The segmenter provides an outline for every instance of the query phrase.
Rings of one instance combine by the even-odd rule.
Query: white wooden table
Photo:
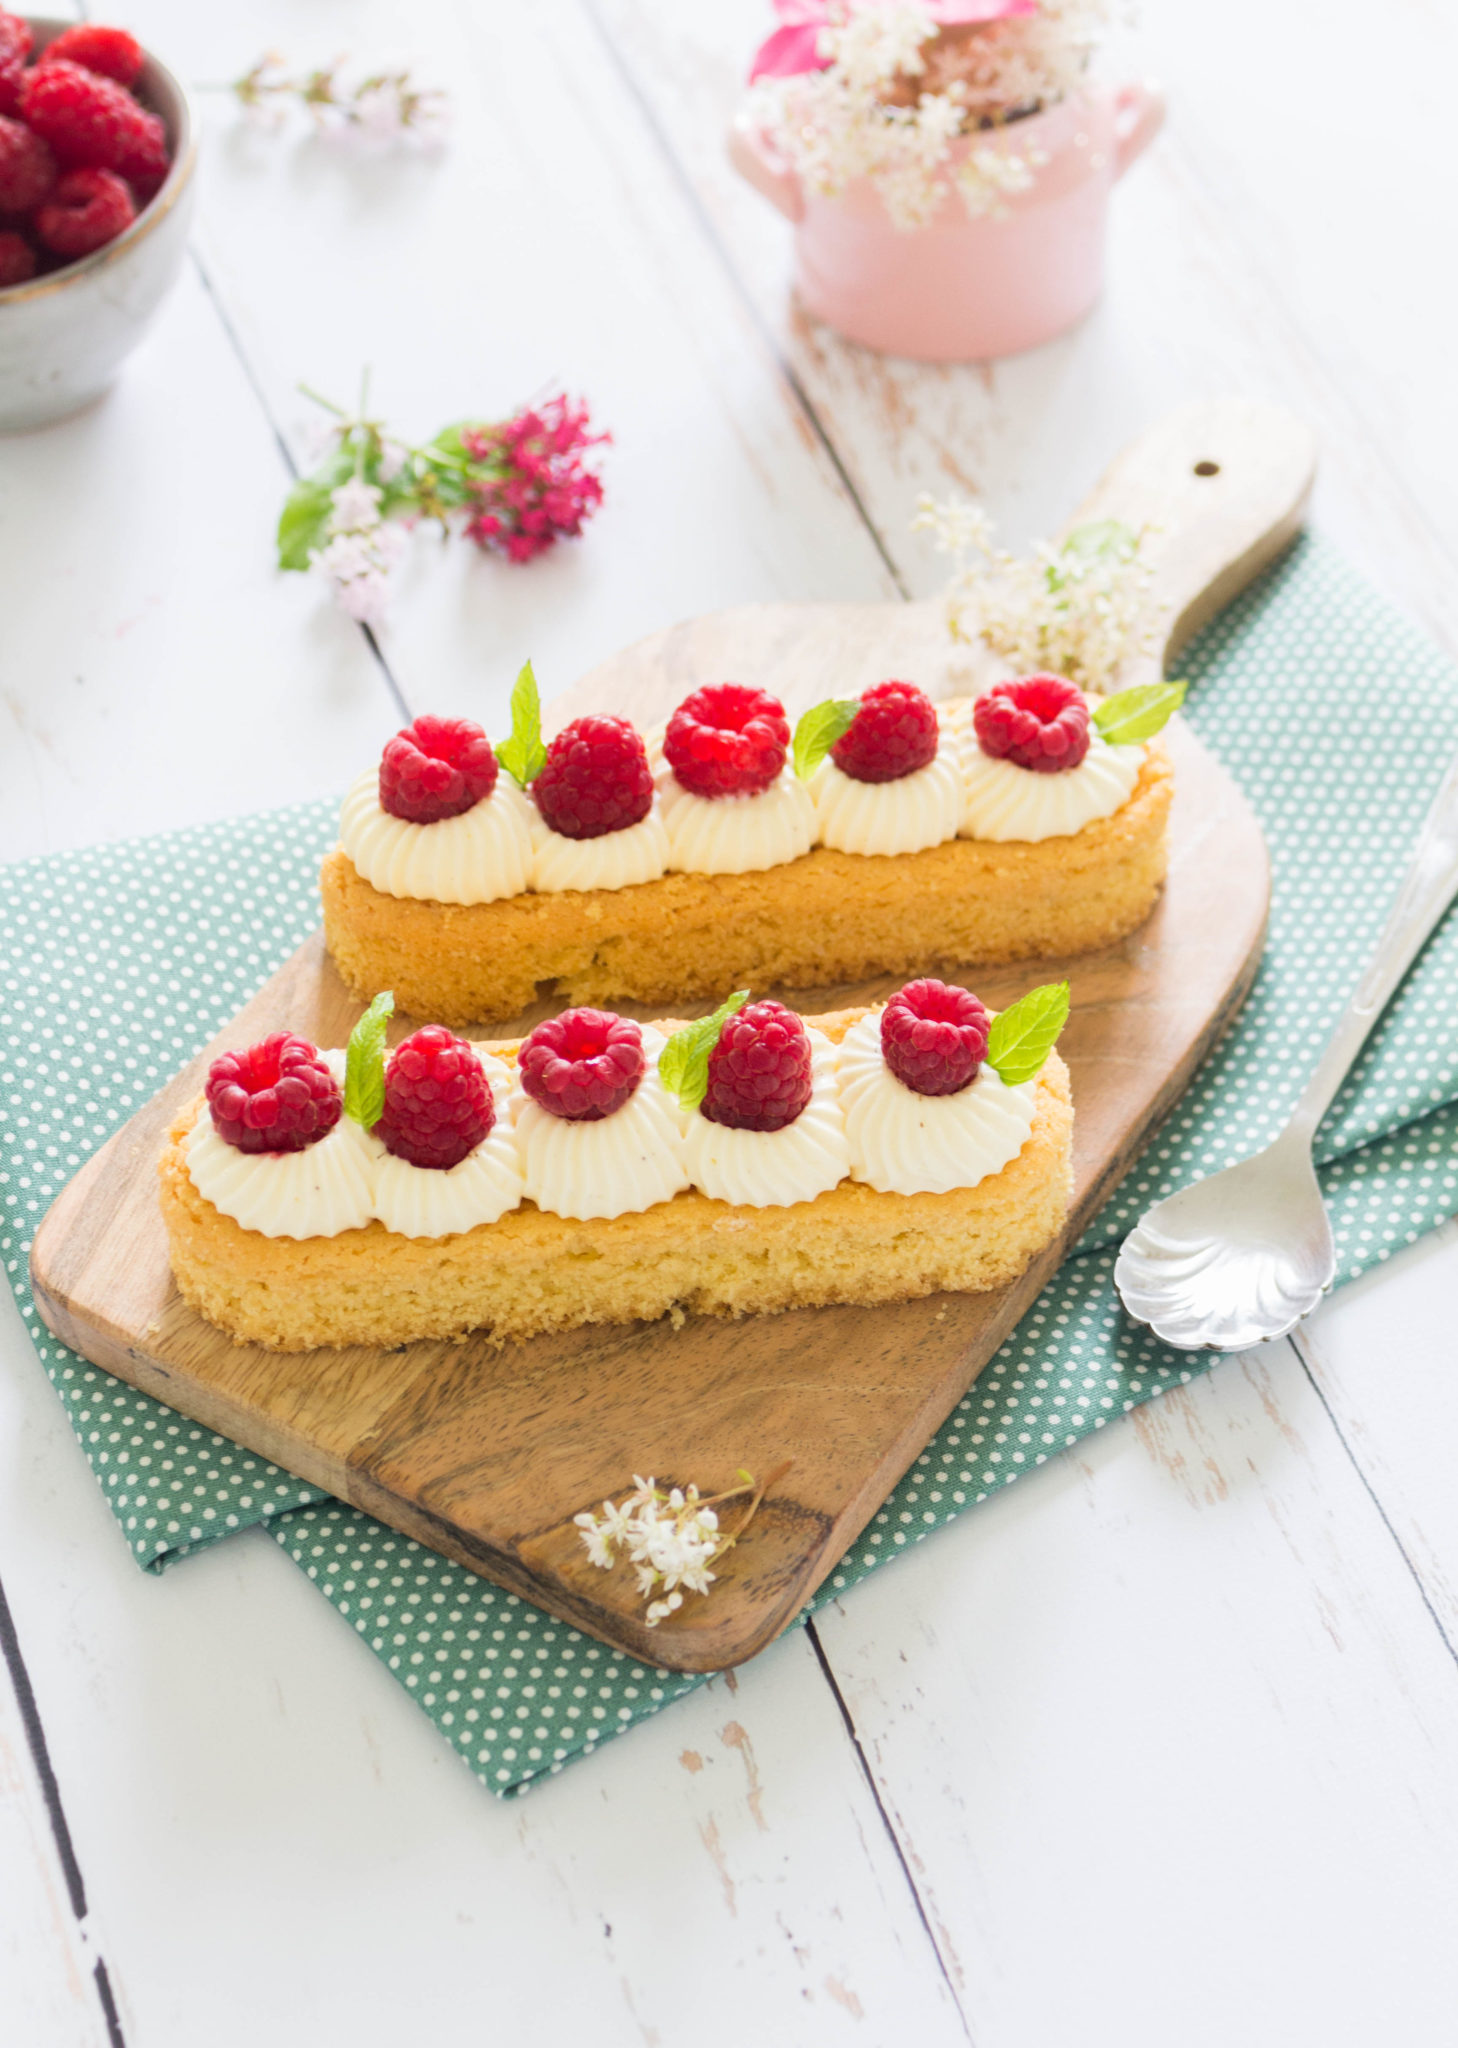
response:
[[[17,2048],[329,2048],[421,2037],[525,2044],[968,2043],[984,2048],[1452,2048],[1458,1999],[1458,1351],[1453,1226],[1339,1296],[1294,1340],[1232,1362],[1036,1472],[793,1636],[516,1804],[497,1805],[270,1541],[250,1533],[153,1580],[136,1571],[7,1300],[0,1315],[0,1566],[13,1634],[0,1684],[0,2040]],[[457,132],[440,160],[352,161],[316,144],[253,135],[208,102],[196,264],[113,395],[83,419],[0,447],[0,855],[16,857],[337,790],[411,709],[463,710],[499,726],[511,677],[528,651],[549,690],[668,618],[747,599],[924,595],[941,571],[906,530],[917,491],[956,483],[981,493],[1014,544],[1054,528],[1120,444],[1171,403],[1233,389],[1300,408],[1325,436],[1318,516],[1368,572],[1458,655],[1458,497],[1452,490],[1450,194],[1436,180],[1458,21],[1428,0],[1389,0],[1376,79],[1368,8],[1290,0],[1145,0],[1142,61],[1171,87],[1170,131],[1118,196],[1107,303],[1076,336],[997,368],[918,369],[846,347],[788,309],[786,231],[725,167],[721,131],[767,9],[760,0],[324,0],[136,1],[119,11],[190,81],[230,78],[270,46],[298,61],[403,53],[453,90]],[[418,544],[385,645],[387,670],[307,580],[273,574],[268,541],[304,416],[299,379],[349,399],[368,360],[379,407],[413,433],[565,382],[615,431],[606,508],[585,542],[525,571]]]

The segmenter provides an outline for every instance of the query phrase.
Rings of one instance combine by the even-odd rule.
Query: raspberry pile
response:
[[[812,1049],[802,1018],[771,999],[749,1005],[727,1020],[708,1058],[707,1089],[700,1108],[704,1117],[725,1127],[767,1132],[779,1131],[795,1121],[808,1103],[812,1090]]]
[[[652,805],[653,783],[644,743],[629,721],[609,716],[590,715],[571,722],[549,743],[545,764],[529,786],[545,823],[554,831],[576,840],[592,839],[629,827],[646,818]]]
[[[928,1096],[954,1095],[969,1085],[986,1057],[990,1019],[982,1003],[967,990],[930,978],[911,982],[891,998],[881,1016],[882,1055],[893,1076],[914,1092]]]
[[[769,693],[734,682],[705,686],[689,695],[671,717],[664,736],[664,756],[679,782],[692,793],[709,798],[763,793],[784,767],[791,731],[781,702]]]
[[[140,104],[132,92],[145,62],[140,44],[124,30],[84,23],[68,28],[37,53],[28,21],[0,10],[0,248],[0,289],[23,283],[101,249],[126,230],[164,182],[172,160],[162,120]]]
[[[633,1095],[646,1068],[640,1026],[611,1012],[583,1008],[566,1011],[538,1025],[521,1044],[517,1068],[524,1092],[544,1109],[567,1121],[600,1121],[618,1111]]]
[[[295,1033],[275,1033],[245,1050],[222,1054],[210,1066],[205,1093],[215,1130],[226,1142],[244,1154],[300,1152],[327,1135],[341,1118],[343,1093],[313,1044]]]
[[[420,1168],[448,1170],[469,1156],[489,1134],[495,1124],[495,1106],[485,1070],[472,1047],[442,1026],[429,1024],[397,1046],[386,1065],[384,1107],[374,1131],[391,1153]]]
[[[882,783],[900,779],[930,764],[938,752],[938,722],[933,704],[919,688],[908,682],[889,680],[863,693],[855,720],[831,749],[831,759],[844,774],[863,783]]]
[[[499,771],[495,754],[483,729],[470,721],[423,715],[392,738],[383,751],[379,773],[379,798],[382,808],[396,818],[423,825],[464,814],[494,791]]]
[[[997,685],[973,702],[973,727],[982,752],[994,758],[1003,758],[1036,773],[1056,773],[1077,767],[1087,755],[1090,737],[1090,720],[1086,700],[1076,686],[1055,674],[1041,673]]]

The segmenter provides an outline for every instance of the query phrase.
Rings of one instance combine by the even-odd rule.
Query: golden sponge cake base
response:
[[[689,1190],[642,1213],[580,1224],[541,1211],[528,1202],[494,1222],[446,1239],[407,1239],[377,1222],[333,1236],[293,1241],[244,1229],[202,1197],[188,1174],[184,1144],[201,1100],[174,1123],[160,1166],[162,1207],[177,1286],[191,1307],[237,1339],[284,1351],[359,1344],[385,1347],[482,1331],[504,1341],[595,1323],[619,1323],[689,1313],[744,1315],[809,1305],[890,1303],[944,1290],[982,1292],[1014,1279],[1060,1230],[1070,1195],[1072,1115],[1067,1070],[1055,1053],[1039,1075],[1034,1126],[1017,1159],[973,1189],[905,1197],[847,1182],[807,1203],[760,1210],[731,1205]],[[857,1010],[815,1020],[837,1040],[865,1012]],[[491,1047],[509,1058],[516,1044]]]
[[[670,875],[620,890],[524,894],[477,906],[386,896],[363,879],[341,849],[327,856],[321,877],[326,940],[342,977],[364,1001],[389,988],[404,1012],[457,1026],[516,1016],[545,994],[569,1006],[721,996],[736,985],[812,987],[952,966],[992,965],[1096,950],[1127,935],[1151,913],[1167,870],[1166,824],[1174,784],[1168,755],[1152,744],[1132,794],[1118,812],[1071,835],[1036,843],[957,840],[914,854],[864,857],[821,847],[788,864],[743,876]]]

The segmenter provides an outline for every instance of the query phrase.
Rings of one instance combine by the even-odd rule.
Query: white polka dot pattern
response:
[[[43,1363],[136,1556],[154,1569],[241,1526],[272,1519],[274,1536],[409,1691],[480,1779],[498,1794],[516,1793],[702,1682],[638,1665],[102,1374],[53,1341],[38,1323],[24,1272],[31,1231],[49,1200],[87,1155],[222,1024],[316,923],[316,863],[333,834],[334,807],[321,805],[10,868],[0,920],[0,1252]],[[1315,1059],[1375,936],[1444,763],[1458,745],[1458,685],[1444,659],[1372,596],[1325,544],[1307,539],[1200,638],[1182,665],[1193,681],[1190,721],[1236,775],[1262,816],[1276,880],[1269,950],[1247,1010],[1122,1189],[822,1589],[819,1605],[1026,1470],[1215,1361],[1171,1351],[1121,1317],[1111,1284],[1113,1248],[1150,1199],[1255,1149],[1278,1127]],[[1351,1278],[1458,1211],[1458,917],[1450,916],[1421,959],[1324,1125],[1319,1147],[1343,1279]]]

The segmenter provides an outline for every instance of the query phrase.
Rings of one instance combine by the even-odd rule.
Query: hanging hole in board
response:
[[[1220,465],[1214,461],[1202,460],[1193,465],[1193,474],[1202,477],[1211,477],[1220,473]]]

